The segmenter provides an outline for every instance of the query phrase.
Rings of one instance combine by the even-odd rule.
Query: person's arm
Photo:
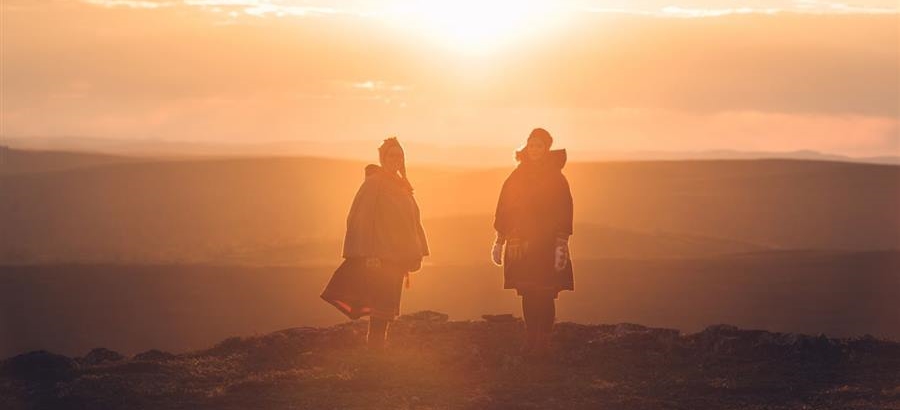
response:
[[[573,200],[569,184],[564,175],[560,174],[559,190],[557,194],[559,198],[559,207],[557,211],[556,233],[558,238],[567,240],[573,234]]]
[[[494,228],[496,232],[495,240],[492,246],[491,257],[493,262],[499,266],[503,264],[503,245],[507,242],[508,236],[512,229],[512,223],[509,208],[511,184],[512,174],[503,184],[496,208],[494,220]]]
[[[512,201],[511,197],[513,175],[510,175],[505,181],[501,189],[496,208],[494,218],[494,228],[497,233],[495,243],[505,243],[505,242],[513,228],[513,224],[511,212]]]
[[[573,232],[573,201],[569,185],[564,175],[560,174],[559,190],[557,193],[559,200],[559,208],[557,211],[556,236],[555,265],[556,271],[561,271],[565,269],[570,258],[569,243],[569,238]]]
[[[376,218],[380,192],[378,181],[368,177],[356,194],[347,219],[347,229],[344,242],[343,251],[343,258],[378,258],[380,254],[377,237]]]
[[[430,254],[427,238],[424,228],[421,222],[421,214],[416,200],[413,197],[414,217],[416,221],[416,234],[418,239],[419,247],[418,251],[419,256],[410,261],[409,272],[415,272],[420,270],[422,265],[422,260],[425,256],[429,256]]]

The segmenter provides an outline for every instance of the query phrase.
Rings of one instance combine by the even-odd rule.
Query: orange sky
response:
[[[896,2],[757,1],[747,8],[734,1],[564,1],[422,1],[126,0],[2,1],[2,136],[81,136],[123,139],[151,138],[192,141],[361,140],[396,134],[404,139],[428,142],[514,146],[535,126],[546,126],[567,148],[595,150],[695,150],[726,149],[775,151],[809,149],[857,156],[900,155],[900,30]]]

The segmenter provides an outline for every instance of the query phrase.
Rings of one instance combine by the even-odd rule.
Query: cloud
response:
[[[775,14],[784,10],[777,8],[754,8],[750,7],[732,8],[717,9],[701,8],[686,8],[674,6],[666,6],[661,9],[660,13],[665,16],[688,17],[696,18],[701,17],[715,17],[736,14]]]
[[[172,1],[133,0],[83,0],[88,4],[105,7],[125,7],[135,9],[153,9],[165,7],[172,7],[180,4]]]
[[[366,81],[349,83],[350,88],[361,89],[370,91],[389,92],[402,92],[407,91],[411,87],[397,84],[390,84],[383,81],[367,80]]]
[[[852,4],[815,0],[792,0],[792,10],[798,12],[821,13],[839,13],[862,14],[893,14],[900,13],[900,6],[895,2],[873,2],[873,4]]]
[[[684,0],[676,2],[664,0],[621,1],[612,0],[564,0],[548,2],[546,6],[558,11],[650,15],[669,17],[711,17],[734,14],[770,14],[782,12],[825,14],[900,14],[900,5],[893,1],[876,0],[849,2],[839,2],[815,0],[770,0],[737,2],[729,0]],[[340,1],[316,0],[171,0],[79,0],[89,4],[108,7],[150,8],[169,7],[179,5],[204,8],[208,10],[242,8],[246,14],[257,16],[294,16],[348,14],[364,16],[384,16],[419,4],[413,0],[388,0],[376,1],[344,0]],[[431,0],[435,2],[444,1],[451,3],[455,0]]]
[[[274,16],[278,17],[289,16],[302,16],[338,14],[342,12],[341,8],[318,6],[298,5],[290,2],[263,0],[130,0],[80,0],[86,4],[110,8],[120,7],[132,9],[153,9],[177,7],[185,7],[218,13],[227,12],[233,17],[243,14],[258,17]]]
[[[249,16],[243,10],[274,2],[243,0],[189,0],[176,5],[134,9],[124,3],[107,7],[81,2],[56,3],[60,8],[35,9],[26,2],[4,0],[4,7],[29,7],[4,14],[3,115],[6,135],[80,135],[190,139],[280,139],[311,135],[340,138],[382,134],[390,130],[437,138],[472,138],[475,142],[515,136],[524,123],[545,123],[580,141],[613,129],[619,143],[652,149],[655,143],[675,149],[745,147],[789,147],[874,153],[896,149],[900,63],[896,16],[873,14],[730,14],[708,18],[660,18],[636,15],[585,13],[558,32],[538,33],[506,49],[475,58],[436,48],[410,28],[359,15],[343,13],[332,18],[266,19]],[[240,13],[240,24],[216,26],[230,12]],[[320,7],[330,2],[281,2],[282,6]],[[697,1],[683,3],[686,10],[703,9]],[[653,8],[658,2],[636,1],[638,7]],[[760,2],[758,7],[769,7],[775,2]]]
[[[19,106],[58,92],[72,82],[91,82],[93,97],[113,100],[162,102],[176,99],[287,93],[314,95],[334,94],[333,83],[343,81],[383,92],[405,89],[405,100],[439,105],[443,103],[510,106],[540,104],[554,107],[601,109],[625,107],[703,112],[750,111],[810,114],[896,116],[900,109],[896,91],[900,86],[900,48],[895,17],[875,15],[829,16],[774,15],[733,15],[707,19],[658,19],[650,17],[589,15],[572,22],[565,31],[527,39],[511,50],[473,59],[435,48],[410,29],[359,19],[313,19],[303,24],[278,20],[242,26],[213,26],[214,19],[175,17],[166,10],[143,14],[120,8],[98,10],[91,6],[58,14],[31,13],[25,18],[7,17],[4,32],[5,103]],[[10,39],[32,39],[25,43]]]

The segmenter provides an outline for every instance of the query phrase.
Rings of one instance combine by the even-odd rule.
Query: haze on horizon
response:
[[[644,1],[448,1],[132,0],[4,0],[2,7],[2,123],[0,138],[59,137],[75,136],[130,140],[155,139],[175,141],[246,143],[273,141],[358,141],[396,135],[407,141],[449,145],[517,146],[532,127],[545,126],[569,149],[597,151],[691,151],[724,149],[758,151],[814,150],[854,156],[900,155],[900,9],[895,2],[876,0],[838,3],[812,0],[741,2],[718,0]]]

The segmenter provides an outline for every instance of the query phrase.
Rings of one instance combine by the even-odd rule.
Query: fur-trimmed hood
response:
[[[547,162],[556,168],[563,169],[567,161],[567,154],[566,149],[549,150],[548,157],[542,160],[541,162]],[[517,161],[521,164],[526,161],[525,156],[524,147],[516,151],[516,157]]]
[[[365,179],[384,177],[388,179],[392,179],[409,191],[410,193],[413,192],[413,188],[407,179],[400,177],[391,178],[390,173],[386,172],[382,166],[374,164],[370,164],[365,167]]]

